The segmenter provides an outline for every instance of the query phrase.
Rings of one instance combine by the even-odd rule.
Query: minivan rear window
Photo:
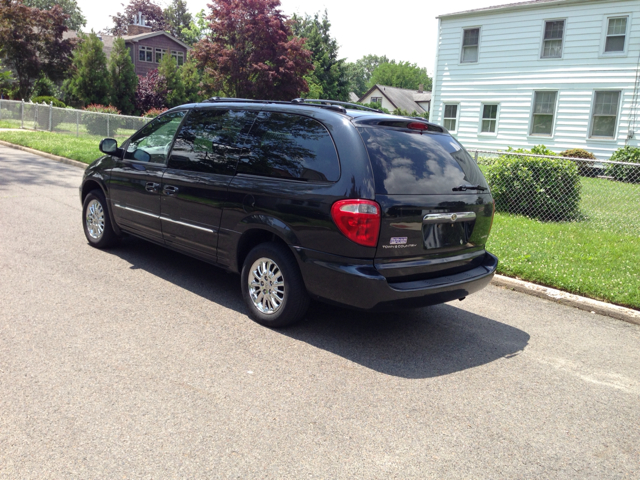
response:
[[[402,129],[378,127],[359,127],[358,129],[364,141],[373,167],[376,190],[377,194],[457,194],[451,189],[464,185],[479,185],[488,189],[486,181],[474,160],[454,138],[446,134],[423,134]]]

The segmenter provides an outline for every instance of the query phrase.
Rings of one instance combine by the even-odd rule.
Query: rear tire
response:
[[[83,203],[82,217],[84,233],[90,245],[96,248],[103,249],[113,245],[117,242],[118,237],[112,227],[106,200],[102,191],[96,189],[87,194]]]
[[[249,310],[250,317],[258,323],[271,328],[283,327],[296,323],[304,317],[309,305],[309,296],[307,292],[300,272],[294,257],[287,247],[278,243],[270,242],[258,245],[251,250],[244,261],[241,276],[242,295]]]

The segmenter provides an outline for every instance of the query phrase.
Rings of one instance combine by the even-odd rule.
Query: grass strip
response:
[[[18,132],[10,131],[0,131],[0,139],[15,144],[24,146],[48,153],[68,158],[89,164],[98,158],[102,155],[98,148],[101,137],[98,137],[86,135],[78,137],[71,135],[39,131],[22,131]]]
[[[581,295],[640,310],[640,267],[637,261],[640,256],[640,235],[635,235],[590,229],[587,223],[546,223],[524,217],[505,214],[496,214],[487,249],[499,257],[499,273]]]

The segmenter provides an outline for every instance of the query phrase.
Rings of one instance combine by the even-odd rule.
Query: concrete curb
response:
[[[583,310],[618,319],[633,324],[640,325],[640,311],[635,310],[575,295],[555,289],[496,274],[491,283],[495,285],[555,302]],[[1,145],[31,153],[56,161],[85,169],[88,165],[78,161],[50,154],[26,147],[0,140]]]
[[[23,146],[14,144],[1,140],[0,141],[0,145],[20,150],[47,158],[58,162],[86,169],[89,165],[82,162],[51,154]]]
[[[491,284],[510,289],[518,292],[527,294],[583,310],[618,319],[633,324],[640,325],[640,311],[635,310],[579,296],[555,289],[500,275],[495,275]]]

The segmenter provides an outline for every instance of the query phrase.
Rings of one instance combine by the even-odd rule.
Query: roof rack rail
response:
[[[346,106],[358,109],[379,113],[383,113],[381,110],[363,106],[355,103],[323,99],[316,99],[296,98],[291,101],[291,103],[318,103],[322,104],[331,105]]]
[[[228,102],[243,103],[264,103],[290,105],[303,105],[329,109],[337,111],[341,113],[346,113],[346,106],[358,109],[379,113],[383,113],[381,110],[375,109],[352,103],[333,100],[319,99],[313,99],[297,98],[290,101],[266,100],[260,100],[237,98],[231,98],[214,96],[200,103]]]

